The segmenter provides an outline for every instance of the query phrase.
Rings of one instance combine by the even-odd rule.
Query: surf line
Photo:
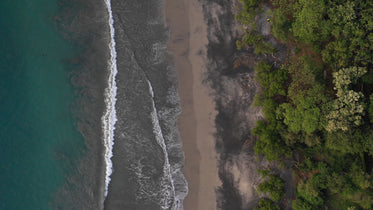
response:
[[[166,181],[169,181],[171,185],[171,192],[167,189],[166,185],[163,185],[163,190],[165,198],[161,198],[161,208],[164,209],[169,209],[170,207],[168,202],[175,196],[175,189],[174,182],[171,171],[171,166],[169,162],[168,154],[165,141],[159,122],[158,115],[156,107],[154,100],[154,93],[153,88],[148,78],[148,80],[149,92],[152,98],[152,102],[153,110],[151,114],[152,118],[153,130],[156,140],[158,144],[161,148],[164,154],[164,158],[165,158],[163,166],[163,171],[164,175],[163,179],[169,179]],[[170,204],[173,205],[172,209],[175,209],[175,204]]]
[[[117,55],[115,47],[115,37],[114,22],[112,13],[111,4],[110,0],[105,0],[106,5],[108,12],[109,17],[110,35],[111,37],[109,45],[110,51],[109,69],[108,87],[105,90],[105,99],[106,109],[105,113],[102,118],[103,125],[103,129],[105,152],[105,161],[106,165],[105,174],[105,198],[108,193],[108,187],[111,179],[110,178],[113,168],[111,158],[113,155],[112,151],[114,143],[114,136],[115,124],[117,120],[115,106],[116,102],[117,88],[115,79],[117,74]]]

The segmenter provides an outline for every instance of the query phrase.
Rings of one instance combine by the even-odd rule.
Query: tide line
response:
[[[110,60],[108,61],[109,67],[109,71],[108,86],[105,90],[105,99],[106,109],[105,113],[102,118],[103,126],[104,137],[105,155],[106,171],[105,169],[105,198],[108,193],[108,187],[111,179],[110,178],[113,168],[111,158],[113,155],[112,151],[114,143],[114,136],[115,124],[117,120],[115,105],[116,103],[117,88],[115,79],[117,74],[117,55],[115,47],[115,37],[114,22],[112,13],[111,4],[110,0],[105,0],[108,12],[109,18],[110,33],[111,39],[109,44],[110,52]]]

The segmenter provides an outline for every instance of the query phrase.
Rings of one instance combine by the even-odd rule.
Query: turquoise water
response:
[[[50,209],[57,192],[67,181],[68,177],[74,172],[74,161],[78,159],[84,148],[84,139],[77,130],[70,110],[76,96],[69,80],[70,67],[65,61],[73,56],[74,50],[69,43],[61,37],[53,23],[53,17],[58,11],[56,0],[0,0],[0,7],[0,209]]]

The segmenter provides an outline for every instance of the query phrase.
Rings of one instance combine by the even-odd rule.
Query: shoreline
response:
[[[105,151],[104,155],[105,161],[105,188],[103,201],[105,201],[106,196],[107,198],[109,184],[111,179],[110,177],[113,171],[113,164],[111,159],[113,155],[114,138],[115,124],[117,120],[116,111],[116,103],[117,88],[115,79],[118,71],[117,68],[117,62],[115,44],[115,33],[113,17],[112,12],[111,5],[110,1],[106,0],[105,2],[107,7],[108,13],[108,19],[110,31],[110,35],[111,39],[109,43],[110,55],[110,59],[108,63],[109,71],[108,85],[105,91],[105,99],[106,109],[102,119],[104,138],[104,143]]]
[[[214,120],[216,116],[215,105],[214,101],[210,94],[211,90],[203,84],[204,77],[207,72],[206,64],[207,38],[207,26],[205,22],[201,4],[197,1],[174,1],[166,0],[166,22],[171,32],[169,41],[167,47],[172,56],[176,69],[178,80],[178,91],[180,99],[180,104],[182,112],[178,121],[178,125],[185,155],[185,163],[183,171],[188,183],[189,192],[184,201],[184,210],[211,209],[216,209],[216,188],[221,185],[218,175],[217,159],[218,155],[215,149],[215,139],[214,135],[216,132]]]

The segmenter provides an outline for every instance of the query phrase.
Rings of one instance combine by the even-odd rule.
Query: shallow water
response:
[[[104,208],[106,171],[104,136],[102,119],[106,109],[104,90],[107,88],[110,75],[110,33],[108,13],[104,0],[21,0],[15,1],[5,0],[0,2],[0,50],[3,55],[0,60],[0,209],[100,209]],[[176,72],[166,50],[168,34],[163,15],[163,0],[144,1],[119,1],[113,0],[112,5],[113,11],[118,71],[116,80],[118,91],[116,110],[118,120],[115,126],[113,156],[113,171],[105,204],[106,209],[182,209],[182,201],[187,192],[186,182],[180,170],[183,164],[184,159],[176,123],[180,110],[176,87]]]
[[[180,170],[183,164],[184,156],[181,147],[181,142],[176,124],[177,118],[180,112],[179,99],[177,94],[176,71],[165,49],[169,34],[165,24],[163,9],[164,2],[160,0],[120,1],[114,0],[111,5],[113,10],[118,71],[117,82],[118,87],[116,109],[118,121],[115,126],[115,132],[113,154],[113,172],[109,186],[109,192],[105,204],[106,209],[140,209],[144,210],[169,209],[182,209],[182,202],[187,192],[186,182]]]
[[[83,138],[77,129],[70,108],[76,97],[68,75],[70,66],[64,60],[69,59],[75,52],[73,48],[57,31],[52,20],[58,8],[56,2],[52,0],[36,0],[32,1],[22,0],[15,1],[3,0],[0,4],[0,49],[1,53],[0,64],[0,191],[0,209],[49,209],[59,188],[65,184],[67,178],[72,175],[77,166],[77,161],[85,147]]]

